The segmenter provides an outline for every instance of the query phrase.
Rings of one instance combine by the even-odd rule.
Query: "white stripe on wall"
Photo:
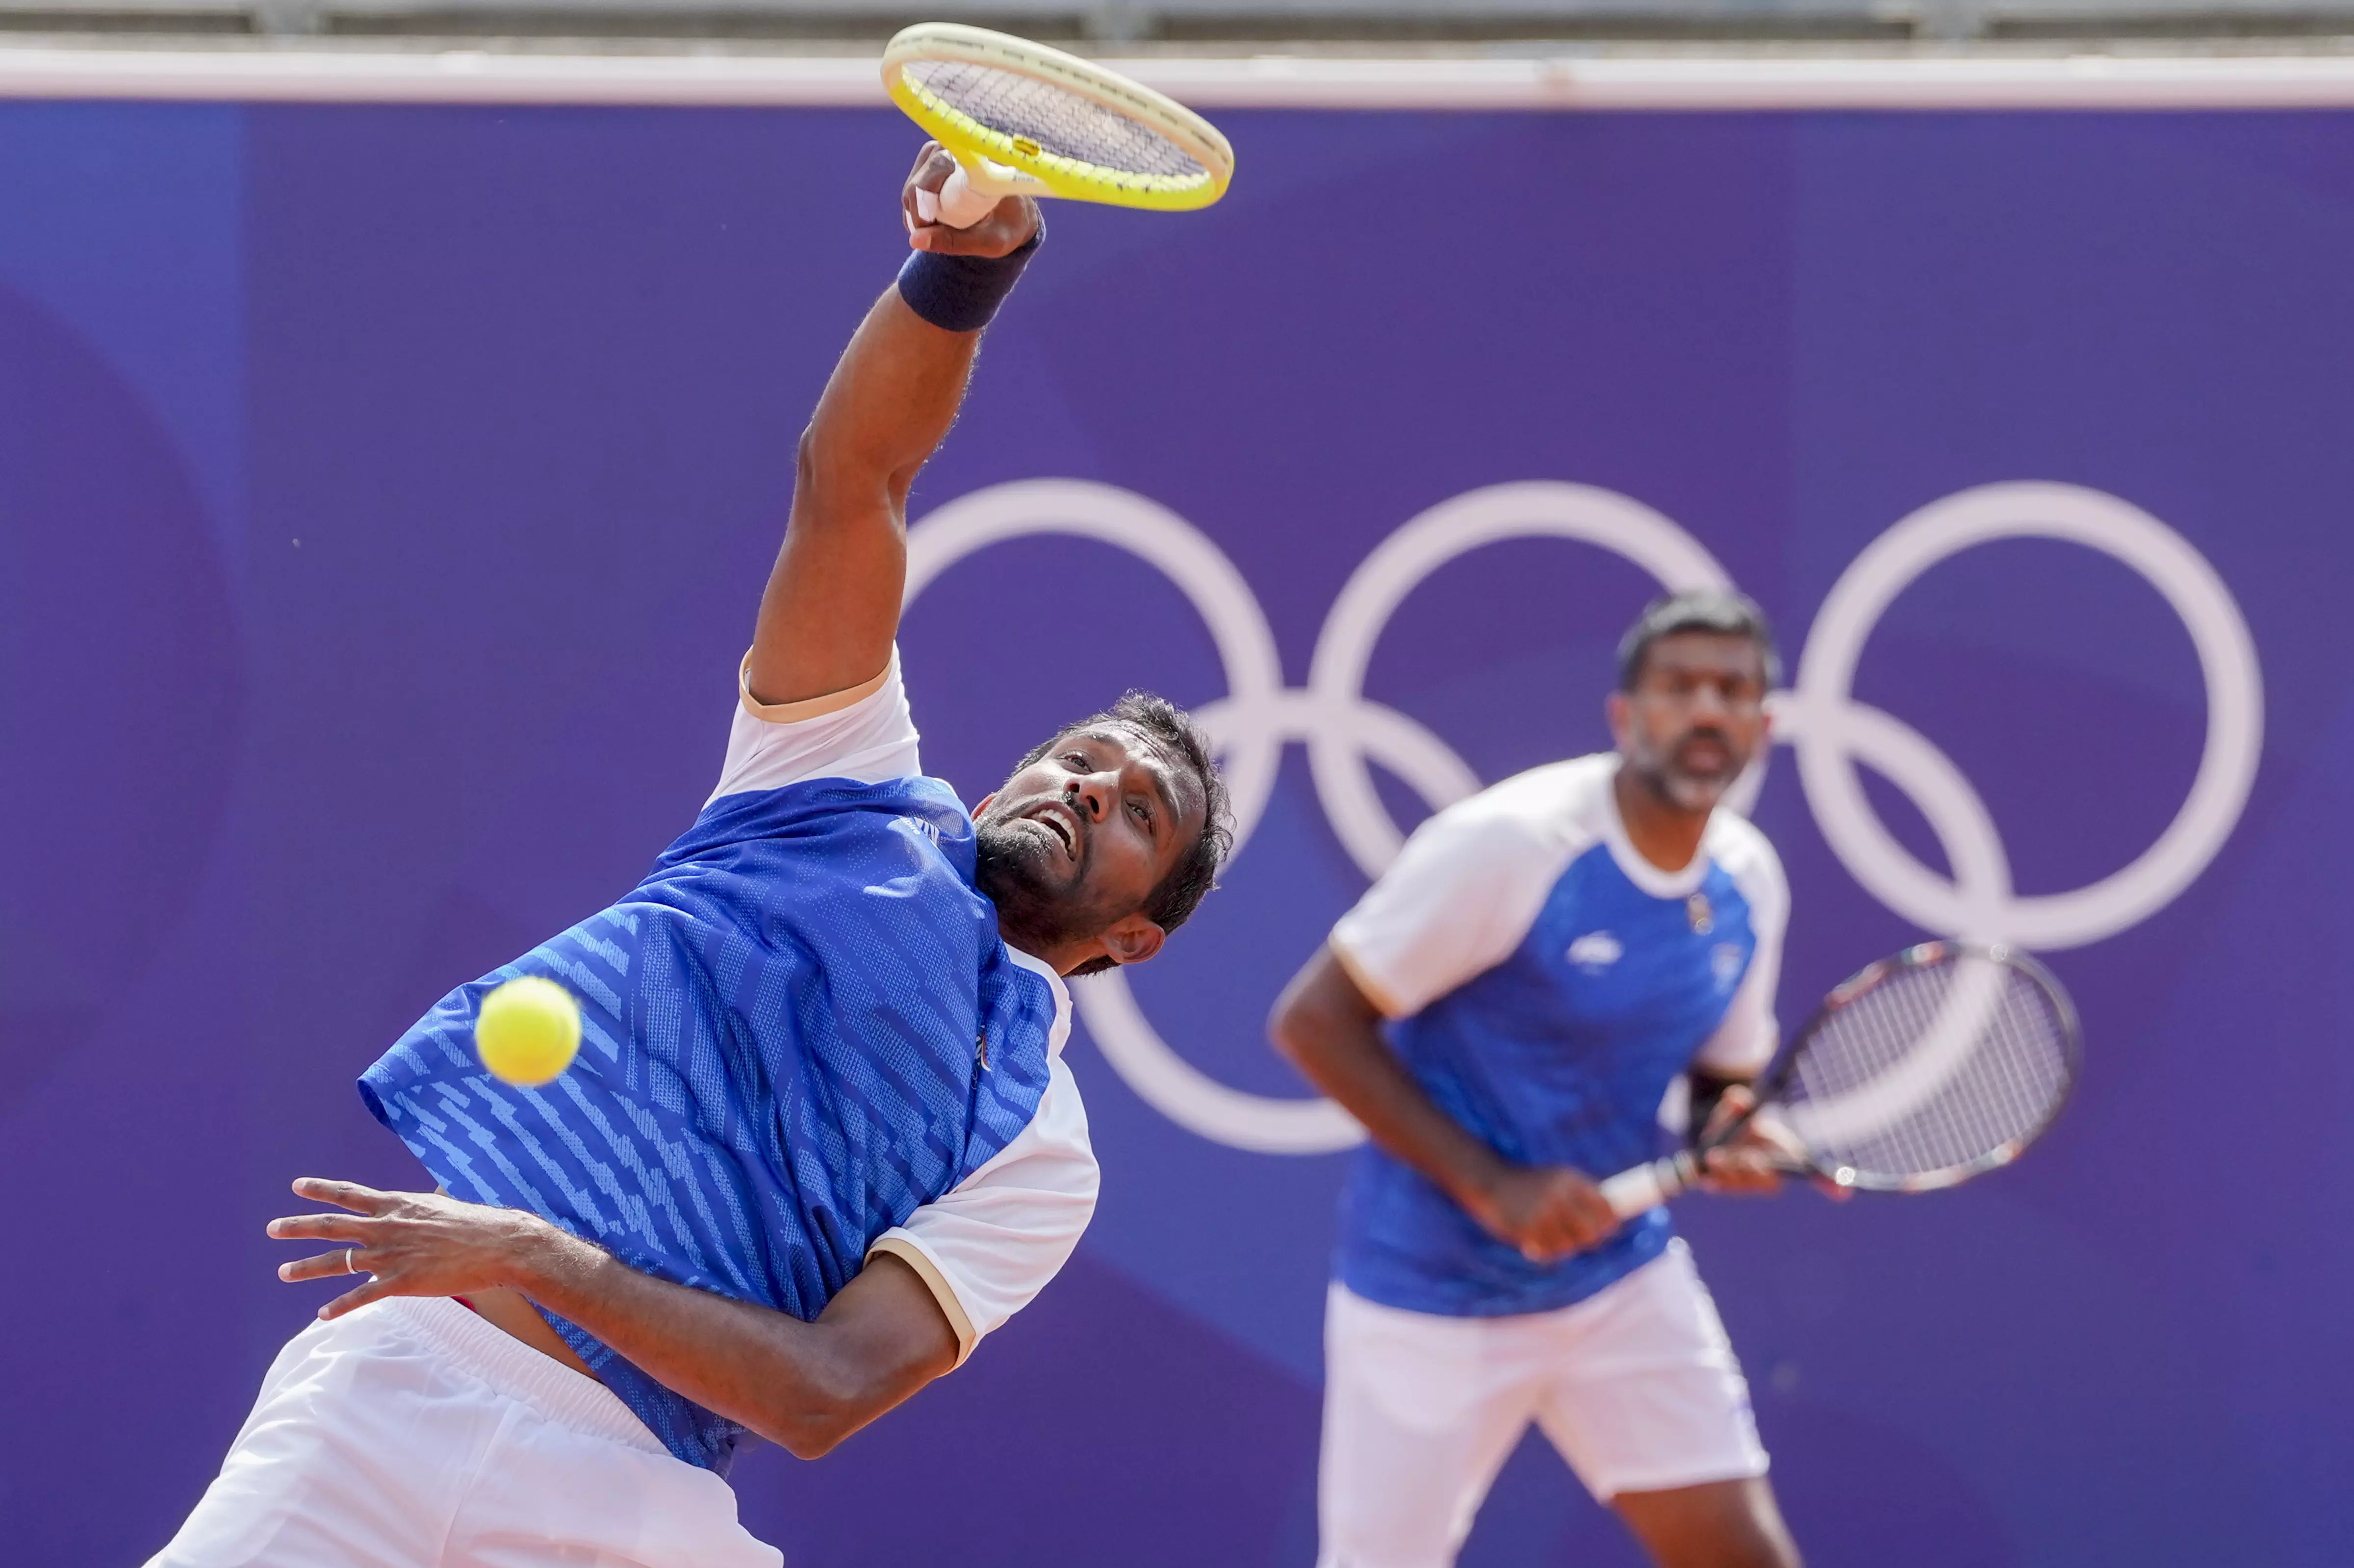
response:
[[[1620,57],[1494,59],[1147,58],[1107,62],[1197,107],[1536,111],[1649,110],[2232,109],[2354,106],[2354,57],[1773,58]],[[0,47],[0,97],[344,102],[883,107],[875,60],[853,57],[523,54],[300,48],[89,49]]]

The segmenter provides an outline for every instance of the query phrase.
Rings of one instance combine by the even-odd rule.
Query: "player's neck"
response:
[[[1100,943],[1079,941],[1059,943],[1043,942],[1012,930],[1001,920],[1000,934],[1007,945],[1050,967],[1059,976],[1067,976],[1074,968],[1103,954]]]
[[[1643,860],[1662,872],[1678,873],[1688,867],[1698,853],[1712,812],[1690,810],[1668,800],[1622,764],[1613,779],[1613,797],[1628,842]]]

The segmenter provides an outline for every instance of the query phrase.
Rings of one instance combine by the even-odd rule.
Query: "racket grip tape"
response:
[[[1689,1153],[1681,1153],[1624,1171],[1599,1182],[1599,1191],[1621,1220],[1635,1218],[1686,1191],[1697,1175],[1697,1163]]]
[[[950,174],[936,198],[938,221],[960,229],[968,228],[980,222],[992,212],[1001,197],[974,189],[964,166],[960,163]],[[928,193],[918,192],[918,217],[925,217]]]

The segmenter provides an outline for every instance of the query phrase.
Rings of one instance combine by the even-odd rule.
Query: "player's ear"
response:
[[[1626,692],[1614,690],[1606,698],[1606,718],[1616,746],[1623,752],[1629,731],[1631,715],[1629,698]]]
[[[1140,912],[1124,917],[1105,931],[1101,938],[1108,955],[1118,964],[1126,965],[1143,962],[1155,956],[1164,942],[1166,934],[1161,927]]]
[[[975,818],[981,816],[988,810],[999,791],[992,791],[981,799],[973,807],[970,814]]]

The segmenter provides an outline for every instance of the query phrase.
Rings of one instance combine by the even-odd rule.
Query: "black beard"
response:
[[[1098,925],[1084,900],[1070,897],[1047,874],[1048,850],[1034,832],[1013,827],[1009,818],[977,821],[975,886],[994,904],[999,915],[1001,933],[1028,950],[1052,949],[1093,935]]]
[[[1627,757],[1623,760],[1649,792],[1667,805],[1681,810],[1711,810],[1737,779],[1746,765],[1745,759],[1738,759],[1728,743],[1724,747],[1729,763],[1740,761],[1721,774],[1702,774],[1685,769],[1677,756],[1692,736],[1688,734],[1659,754]],[[1723,744],[1724,736],[1712,730],[1708,736]]]

